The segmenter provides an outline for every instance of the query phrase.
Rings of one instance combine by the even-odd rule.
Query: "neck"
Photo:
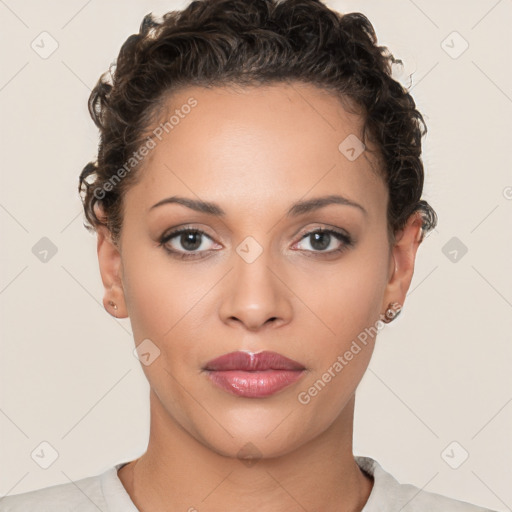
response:
[[[373,479],[361,471],[352,454],[352,437],[354,397],[347,404],[342,413],[326,431],[306,444],[279,457],[244,460],[225,456],[214,451],[197,440],[165,413],[157,397],[151,392],[151,420],[150,439],[146,453],[120,470],[118,475],[137,508],[142,512],[157,510],[164,512],[177,510],[218,512],[227,510],[248,512],[321,510],[327,512],[360,512],[367,501],[373,485]]]

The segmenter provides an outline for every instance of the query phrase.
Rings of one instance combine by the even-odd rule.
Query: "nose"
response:
[[[278,327],[286,324],[290,321],[292,313],[292,306],[291,299],[293,295],[290,286],[286,284],[287,277],[273,265],[268,251],[264,250],[255,261],[247,262],[237,254],[234,257],[234,267],[226,278],[222,295],[222,301],[219,313],[224,323],[242,326],[249,331],[255,331],[265,328]]]

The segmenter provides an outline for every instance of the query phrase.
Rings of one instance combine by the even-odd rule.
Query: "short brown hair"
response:
[[[86,165],[80,175],[78,186],[89,230],[102,223],[108,227],[114,240],[118,240],[122,224],[122,200],[125,189],[136,180],[136,167],[115,186],[105,186],[137,149],[169,92],[191,85],[212,87],[232,84],[245,85],[262,85],[297,81],[309,83],[330,91],[358,106],[364,119],[363,143],[370,141],[376,145],[382,165],[380,171],[389,191],[388,230],[392,235],[403,227],[411,214],[420,211],[423,221],[423,235],[437,225],[437,216],[432,207],[422,198],[424,171],[421,156],[421,139],[427,130],[423,119],[407,89],[391,77],[392,64],[398,63],[385,46],[378,46],[373,26],[365,15],[356,12],[341,14],[330,9],[319,0],[194,0],[184,10],[167,12],[158,22],[151,13],[144,17],[138,34],[131,35],[122,46],[112,74],[112,68],[100,77],[89,98],[89,111],[100,132],[97,160]],[[103,207],[107,219],[98,219],[94,209],[95,202]]]

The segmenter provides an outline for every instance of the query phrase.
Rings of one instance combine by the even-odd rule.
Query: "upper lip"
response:
[[[234,351],[220,356],[206,363],[204,369],[213,371],[234,370],[250,371],[267,370],[303,370],[306,368],[299,363],[280,354],[270,351],[264,351],[256,353],[238,351]]]

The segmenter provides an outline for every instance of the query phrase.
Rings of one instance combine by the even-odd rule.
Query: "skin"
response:
[[[307,404],[299,403],[298,394],[309,389],[365,329],[375,325],[392,301],[403,305],[413,274],[415,257],[420,241],[421,218],[414,214],[391,246],[386,232],[387,186],[377,174],[369,150],[351,162],[337,147],[351,133],[361,138],[362,118],[346,112],[337,98],[309,84],[277,85],[265,87],[185,89],[166,100],[171,111],[194,97],[199,104],[154,148],[144,164],[139,182],[126,191],[122,232],[119,245],[113,244],[106,229],[99,226],[97,248],[106,309],[114,315],[109,300],[117,304],[117,318],[130,318],[136,345],[149,338],[161,353],[149,366],[141,365],[150,384],[151,429],[147,452],[120,470],[118,476],[141,512],[182,510],[217,511],[361,511],[369,496],[374,482],[356,464],[352,451],[355,391],[368,366],[375,343],[375,337]],[[272,350],[303,364],[308,369],[299,381],[267,398],[240,398],[215,387],[202,369],[207,361],[234,350]],[[208,233],[195,253],[207,257],[184,260],[169,255],[159,243],[163,234],[184,223]],[[360,204],[367,212],[348,205],[332,204],[294,218],[284,215],[293,202],[336,193]],[[169,204],[149,210],[151,206],[172,194],[217,203],[227,214],[222,218],[192,210],[182,205]],[[325,254],[345,245],[334,237],[323,248],[305,233],[322,227],[346,230],[355,242],[340,253]],[[259,257],[249,264],[235,250],[250,235],[263,249]],[[250,442],[254,461],[252,465],[236,456]],[[166,245],[183,253],[188,251],[177,236]]]

